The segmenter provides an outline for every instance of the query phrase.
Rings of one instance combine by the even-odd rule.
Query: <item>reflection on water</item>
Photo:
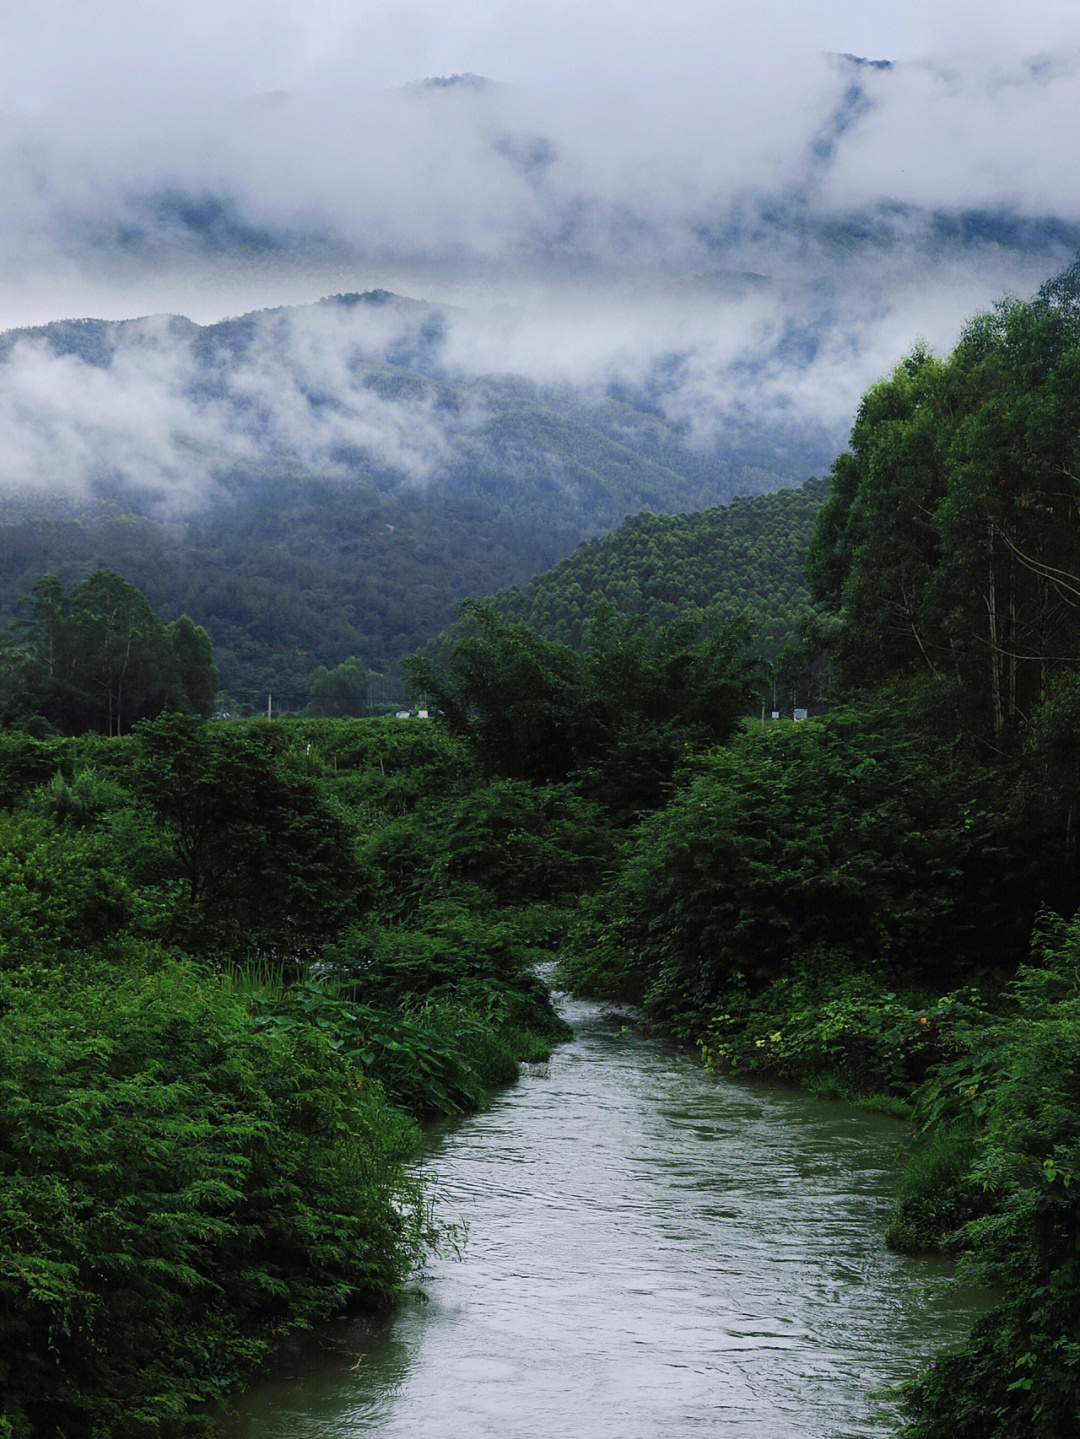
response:
[[[463,1260],[436,1260],[423,1283],[430,1298],[385,1319],[341,1324],[282,1357],[275,1372],[242,1397],[229,1439],[337,1439],[368,1432],[391,1439],[659,1439],[698,1433],[764,1439],[843,1439],[892,1433],[889,1417],[875,1415],[866,1393],[901,1380],[967,1329],[977,1297],[943,1292],[944,1265],[892,1256],[881,1241],[902,1129],[892,1120],[809,1096],[709,1078],[688,1057],[643,1039],[597,1007],[571,1001],[565,1006],[577,1038],[499,1097],[491,1109],[432,1135],[428,1163],[437,1175],[443,1215],[462,1218],[470,1230]]]

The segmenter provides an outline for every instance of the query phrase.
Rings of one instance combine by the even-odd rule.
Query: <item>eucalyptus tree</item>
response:
[[[970,323],[953,353],[941,361],[919,346],[885,379],[866,392],[852,431],[851,451],[835,461],[832,491],[821,513],[807,560],[812,596],[840,616],[836,654],[842,680],[854,690],[918,673],[950,689],[965,723],[997,750],[1014,750],[1060,672],[1080,667],[1080,267],[1075,267],[1027,302],[1005,302]]]
[[[46,574],[35,583],[26,602],[30,615],[12,626],[0,654],[0,691],[6,712],[14,717],[38,713],[66,733],[98,729],[111,736],[127,731],[138,720],[172,709],[207,717],[211,713],[218,681],[209,634],[185,615],[164,627],[139,588],[111,570],[96,570],[67,594],[58,576]]]

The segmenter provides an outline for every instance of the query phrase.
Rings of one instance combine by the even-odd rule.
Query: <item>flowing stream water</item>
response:
[[[576,1038],[497,1097],[490,1109],[432,1132],[425,1163],[437,1177],[441,1213],[469,1226],[463,1257],[436,1259],[422,1282],[428,1297],[386,1318],[342,1323],[292,1348],[239,1400],[229,1439],[342,1439],[361,1434],[404,1439],[667,1439],[704,1434],[723,1439],[842,1439],[893,1434],[895,1425],[868,1400],[868,1391],[897,1383],[965,1333],[982,1297],[946,1289],[947,1265],[892,1255],[881,1240],[905,1128],[894,1120],[802,1093],[709,1077],[688,1056],[647,1039],[598,1006],[568,1000],[564,1007]]]

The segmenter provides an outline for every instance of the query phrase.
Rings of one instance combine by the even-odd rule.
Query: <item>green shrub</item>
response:
[[[711,1068],[766,1075],[848,1097],[875,1096],[880,1108],[891,1100],[905,1111],[918,1085],[931,1070],[968,1053],[968,1031],[987,1022],[978,992],[970,988],[933,999],[886,990],[873,975],[833,973],[823,958],[801,976],[777,980],[755,995],[733,988],[716,1007],[699,1042],[704,1062]]]
[[[48,782],[33,793],[32,803],[35,810],[52,818],[57,825],[67,824],[76,827],[84,827],[95,823],[102,815],[121,808],[130,799],[122,786],[112,779],[102,776],[92,766],[84,765],[76,770],[72,779],[68,782],[62,771],[57,771]]]
[[[129,924],[135,908],[131,889],[113,867],[113,859],[102,836],[86,830],[59,830],[43,817],[23,812],[10,816],[0,814],[0,970],[34,963],[47,967],[107,941]]]
[[[519,1071],[517,1057],[507,1032],[494,1026],[491,1021],[459,1003],[444,999],[425,1004],[421,1014],[425,1026],[455,1048],[476,1076],[483,1091],[488,1092],[517,1079]]]
[[[476,1011],[497,1027],[509,1024],[562,1038],[568,1031],[555,1014],[546,986],[533,973],[532,964],[549,953],[536,945],[550,934],[534,907],[520,912],[486,910],[479,898],[474,909],[461,902],[461,895],[426,907],[407,925],[374,921],[352,930],[343,942],[327,949],[323,958],[337,983],[352,999],[387,1009],[416,1007],[427,999],[450,998]]]
[[[919,1140],[905,1162],[897,1190],[894,1213],[885,1236],[890,1247],[905,1252],[954,1252],[961,1246],[961,1227],[984,1211],[985,1197],[971,1175],[976,1151],[975,1131],[968,1126],[957,1124],[935,1128],[927,1138]]]
[[[968,1181],[981,1191],[985,1212],[966,1226],[965,1273],[974,1280],[995,1284],[1002,1296],[995,1308],[977,1324],[959,1353],[942,1358],[904,1392],[909,1422],[905,1439],[1057,1439],[1080,1432],[1080,1093],[1080,921],[1043,921],[1032,951],[1043,967],[1023,969],[1009,994],[1010,1010],[988,1031],[969,1068],[977,1075],[966,1091],[933,1079],[927,1101],[949,1114],[966,1102],[977,1117],[975,1154]]]
[[[221,984],[181,965],[167,963],[157,972],[128,974],[79,987],[59,981],[29,991],[8,980],[0,995],[0,1411],[15,1431],[104,1439],[153,1435],[184,1422],[196,1408],[221,1397],[284,1331],[349,1304],[386,1304],[395,1296],[420,1241],[395,1196],[420,1213],[403,1187],[401,1162],[415,1140],[415,1130],[383,1103],[376,1085],[362,1082],[315,1027],[259,1029]]]
[[[69,742],[55,735],[45,738],[36,738],[22,728],[5,728],[0,728],[0,807],[9,807],[19,802],[27,792],[36,786],[46,782],[69,751]]]
[[[289,1034],[309,1026],[324,1035],[329,1045],[358,1071],[376,1081],[388,1098],[411,1114],[421,1116],[467,1112],[482,1106],[489,1090],[516,1078],[519,1058],[548,1057],[551,1040],[513,1021],[516,1015],[529,1009],[515,991],[484,985],[434,988],[406,1009],[390,1010],[355,1001],[335,982],[310,979],[283,988],[273,986],[253,992],[249,1001],[257,1030]]]
[[[696,1040],[734,985],[757,992],[785,974],[814,975],[826,958],[831,971],[870,973],[894,989],[967,973],[985,954],[985,935],[992,929],[1003,948],[1015,940],[1017,916],[1001,881],[1009,862],[1009,817],[987,775],[955,746],[909,729],[884,707],[873,713],[838,712],[819,722],[745,727],[729,746],[695,759],[693,771],[663,809],[638,826],[630,848],[579,941],[586,952],[574,973],[617,975],[627,996],[639,996],[648,1017],[678,1038]]]

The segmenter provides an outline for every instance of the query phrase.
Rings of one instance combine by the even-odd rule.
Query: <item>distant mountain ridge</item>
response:
[[[83,506],[116,499],[133,512],[188,516],[211,502],[232,501],[263,463],[290,463],[307,475],[373,481],[382,492],[406,484],[431,484],[534,510],[539,495],[557,496],[561,521],[585,535],[604,530],[638,509],[684,510],[792,483],[824,464],[835,448],[835,434],[797,421],[786,434],[748,414],[734,420],[724,441],[709,448],[691,445],[687,423],[667,418],[658,400],[664,375],[594,387],[546,384],[509,374],[466,371],[447,354],[447,329],[454,311],[380,290],[333,296],[309,306],[270,308],[202,327],[176,315],[126,321],[70,320],[0,334],[0,392],[19,385],[22,423],[49,446],[38,475],[29,443],[0,461],[0,507],[33,508],[32,493],[61,490]]]
[[[117,569],[143,590],[164,620],[185,611],[214,638],[226,691],[302,690],[306,671],[356,653],[371,668],[385,669],[447,626],[459,599],[525,583],[588,537],[608,532],[631,513],[692,511],[800,480],[832,455],[834,439],[793,423],[790,434],[766,433],[748,415],[723,447],[694,448],[686,427],[666,417],[649,378],[601,390],[463,370],[447,352],[454,311],[380,291],[334,296],[311,306],[273,308],[202,327],[175,315],[127,321],[71,320],[0,335],[0,405],[14,395],[21,418],[0,465],[0,617],[10,617],[39,574],[51,569],[72,585],[98,566]]]
[[[246,701],[266,692],[303,694],[310,670],[354,656],[381,673],[446,629],[463,598],[496,594],[505,611],[561,638],[577,638],[589,604],[600,598],[662,618],[674,605],[715,602],[752,611],[769,643],[779,643],[805,601],[800,569],[819,488],[797,486],[826,469],[845,439],[804,405],[786,404],[775,373],[807,374],[825,343],[813,312],[785,314],[764,348],[739,354],[726,372],[705,373],[689,351],[657,352],[652,363],[578,384],[529,378],[483,362],[501,352],[467,312],[376,289],[258,311],[206,325],[170,315],[123,321],[71,320],[0,334],[0,622],[11,618],[37,578],[52,570],[69,589],[101,565],[118,571],[142,589],[164,622],[187,612],[214,640],[224,690]],[[722,396],[717,430],[700,429],[694,399],[708,383]],[[580,549],[631,517],[611,542]]]

